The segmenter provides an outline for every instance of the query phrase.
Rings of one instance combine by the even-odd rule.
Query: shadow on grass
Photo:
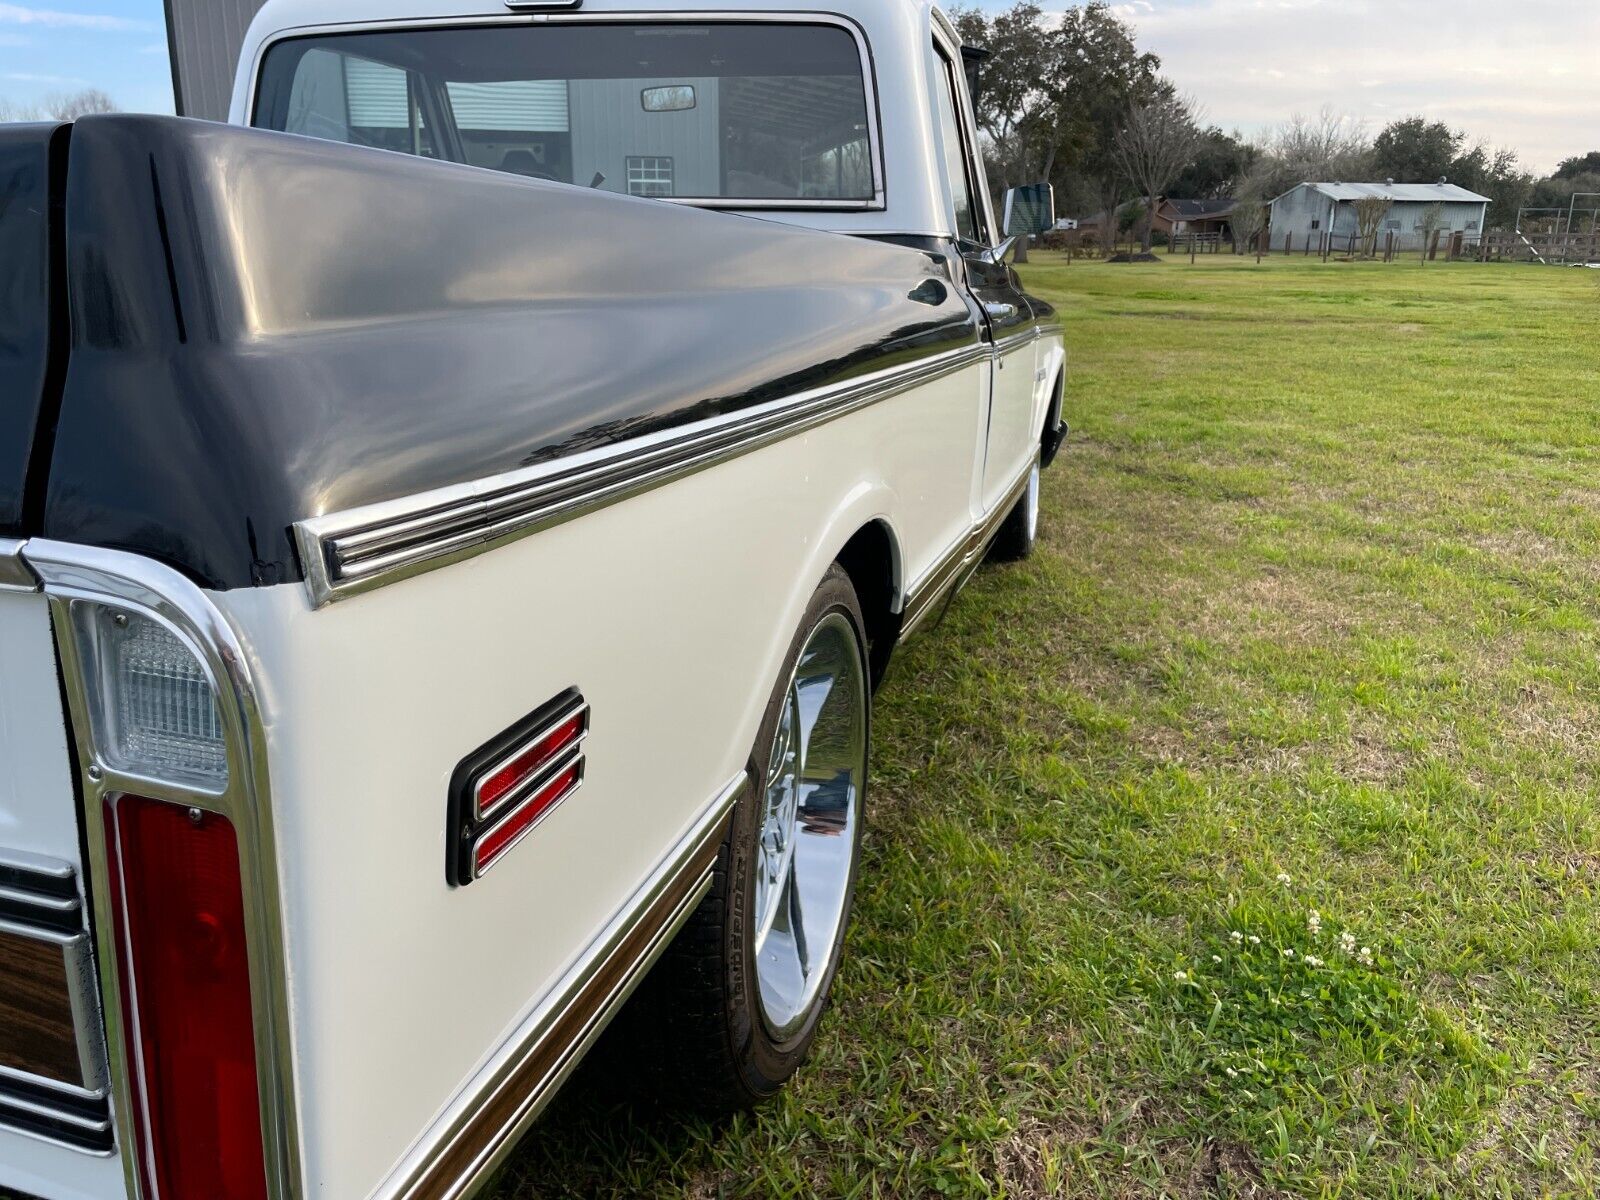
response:
[[[721,1131],[733,1123],[731,1118],[709,1119],[664,1102],[631,1071],[627,1039],[612,1030],[602,1038],[512,1154],[492,1184],[482,1194],[484,1200],[552,1200],[569,1197],[648,1196],[677,1191],[705,1160],[708,1144],[715,1144]]]

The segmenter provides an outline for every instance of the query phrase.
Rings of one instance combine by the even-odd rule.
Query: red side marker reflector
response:
[[[483,780],[477,789],[477,814],[480,818],[491,811],[563,751],[575,743],[584,731],[587,713],[579,712],[565,720],[535,742],[521,751]]]
[[[122,965],[127,1044],[134,1063],[140,1169],[146,1188],[164,1200],[262,1200],[267,1196],[245,921],[237,842],[233,825],[219,815],[125,794],[105,806],[105,824],[118,947]]]
[[[582,763],[578,761],[560,771],[495,826],[482,836],[474,848],[474,873],[480,875],[544,815],[576,788],[581,779]]]

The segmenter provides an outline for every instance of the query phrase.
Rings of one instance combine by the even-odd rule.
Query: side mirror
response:
[[[1003,203],[1003,232],[1007,237],[1034,236],[1047,232],[1053,227],[1055,219],[1053,189],[1047,182],[1011,188],[1005,192]]]

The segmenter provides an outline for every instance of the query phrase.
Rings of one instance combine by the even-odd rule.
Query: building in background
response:
[[[237,60],[248,27],[266,0],[164,0],[172,65],[176,111],[179,115],[222,121],[228,117]]]
[[[1382,197],[1391,205],[1378,231],[1380,246],[1392,232],[1398,249],[1417,249],[1422,245],[1424,212],[1437,203],[1441,209],[1440,237],[1446,241],[1456,231],[1475,238],[1484,228],[1488,198],[1442,180],[1431,184],[1397,184],[1391,180],[1375,183],[1303,182],[1271,201],[1270,229],[1274,245],[1282,245],[1285,235],[1292,235],[1294,246],[1317,245],[1325,232],[1331,231],[1341,246],[1359,233],[1355,203],[1367,197]]]

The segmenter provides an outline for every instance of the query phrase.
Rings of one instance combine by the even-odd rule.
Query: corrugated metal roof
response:
[[[1180,199],[1165,196],[1164,203],[1170,206],[1179,217],[1201,217],[1226,215],[1236,207],[1237,201],[1233,198],[1199,199]]]
[[[1394,184],[1379,182],[1314,182],[1308,181],[1299,186],[1308,187],[1335,201],[1356,200],[1369,197],[1380,197],[1399,202],[1453,202],[1486,203],[1491,199],[1453,184]]]

